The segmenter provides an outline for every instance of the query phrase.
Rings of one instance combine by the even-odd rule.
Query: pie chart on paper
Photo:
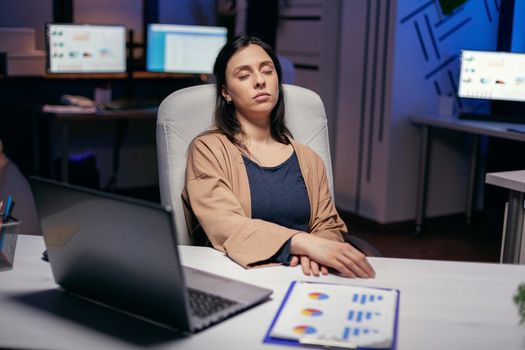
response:
[[[300,334],[313,334],[317,331],[316,330],[314,327],[306,325],[299,325],[301,326],[297,326],[293,329],[295,333]]]

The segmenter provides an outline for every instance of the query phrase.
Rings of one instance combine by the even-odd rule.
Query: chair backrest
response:
[[[199,134],[212,126],[215,101],[215,86],[210,84],[192,87],[179,90],[166,97],[159,107],[156,132],[157,140],[157,150],[161,201],[163,205],[170,205],[173,209],[174,220],[179,244],[188,245],[192,244],[187,228],[182,205],[181,194],[184,186],[187,151],[190,142]],[[286,110],[286,123],[295,140],[310,147],[319,154],[325,163],[330,190],[333,197],[333,180],[328,137],[327,121],[324,107],[319,95],[310,90],[292,85],[284,85]]]

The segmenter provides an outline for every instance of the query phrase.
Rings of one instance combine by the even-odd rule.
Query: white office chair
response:
[[[193,243],[189,236],[186,224],[182,205],[181,194],[184,187],[187,149],[191,141],[199,134],[210,127],[213,122],[213,114],[215,103],[215,85],[201,85],[176,91],[167,97],[160,105],[157,120],[157,150],[161,201],[163,205],[170,205],[173,209],[174,220],[179,244],[189,245]],[[323,104],[319,96],[313,91],[296,86],[284,85],[286,112],[286,123],[295,140],[310,147],[321,156],[325,164],[330,191],[333,197],[333,179],[330,155],[326,114]],[[372,247],[375,252],[367,254],[376,256],[381,254]],[[355,246],[364,251],[357,243],[350,242]],[[363,246],[369,244],[363,241]]]

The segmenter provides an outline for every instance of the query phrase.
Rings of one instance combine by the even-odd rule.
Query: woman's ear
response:
[[[232,100],[231,97],[228,92],[226,88],[223,85],[222,91],[221,93],[223,97],[227,103],[231,103]]]

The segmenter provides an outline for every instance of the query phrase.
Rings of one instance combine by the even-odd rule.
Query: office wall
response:
[[[419,155],[420,132],[408,119],[410,115],[437,114],[439,96],[456,92],[460,48],[488,50],[495,50],[499,9],[496,1],[470,1],[448,16],[444,16],[436,1],[361,0],[343,3],[339,79],[337,118],[338,122],[335,167],[336,200],[339,207],[382,223],[389,223],[414,219]],[[433,216],[455,213],[465,209],[466,181],[468,173],[467,153],[471,141],[461,135],[449,133],[437,133],[432,149],[427,214]],[[479,107],[481,103],[470,103],[456,99],[456,108],[467,110]]]
[[[515,3],[514,17],[513,30],[512,44],[511,48],[513,52],[525,53],[525,0],[516,0]]]
[[[134,29],[134,42],[143,42],[143,28],[142,24],[143,18],[142,8],[143,4],[143,0],[113,0],[109,1],[105,0],[73,0],[73,21],[77,23],[112,24],[117,24],[124,25],[129,29]]]
[[[398,176],[389,177],[388,186],[386,220],[391,218],[400,220],[413,217],[413,206],[399,206],[399,199],[404,200],[409,204],[415,196],[415,187],[417,172],[412,165],[418,165],[419,147],[419,130],[406,122],[407,116],[417,114],[437,114],[439,96],[450,94],[456,95],[459,71],[458,66],[460,49],[496,50],[499,10],[498,2],[492,1],[470,1],[445,18],[433,1],[423,3],[414,1],[398,1],[397,36],[394,63],[392,105],[390,127],[391,136],[390,147],[392,156],[389,160],[389,172]],[[468,162],[469,140],[459,133],[438,135],[432,145],[432,162],[429,169],[430,173],[427,212],[430,217],[464,211],[466,203],[466,181],[468,173]],[[483,105],[485,102],[467,101],[456,98],[455,107],[459,110],[469,111]]]
[[[167,23],[193,25],[215,25],[216,21],[216,0],[158,0],[159,23]]]
[[[0,2],[0,27],[26,27],[35,28],[36,40],[36,49],[40,50],[44,50],[45,46],[44,26],[46,22],[52,21],[53,15],[53,0],[40,0],[36,1],[32,0],[19,0],[15,1],[5,0]]]

